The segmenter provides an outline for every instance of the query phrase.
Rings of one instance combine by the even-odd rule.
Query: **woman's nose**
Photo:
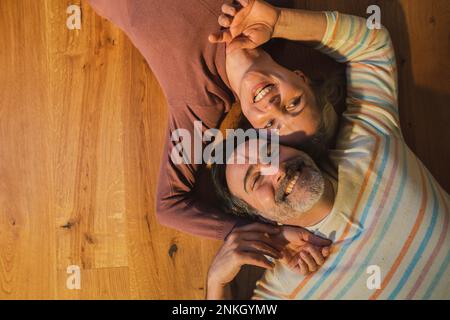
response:
[[[256,109],[260,112],[264,114],[268,114],[266,113],[273,111],[275,109],[273,104],[271,103],[262,103],[260,104],[255,104]]]

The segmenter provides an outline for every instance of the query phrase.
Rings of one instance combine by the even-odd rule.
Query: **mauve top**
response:
[[[208,42],[208,34],[221,28],[216,21],[221,12],[222,0],[88,0],[96,12],[111,21],[125,32],[144,57],[158,80],[167,98],[169,109],[168,131],[160,171],[157,194],[156,211],[160,223],[189,233],[210,238],[223,239],[241,219],[223,212],[200,200],[194,190],[195,183],[198,178],[200,165],[190,164],[177,165],[171,161],[170,153],[176,142],[171,141],[171,133],[178,128],[188,129],[192,134],[195,121],[203,121],[203,130],[218,127],[225,113],[229,111],[235,98],[229,87],[225,69],[225,48],[223,44],[216,45]]]

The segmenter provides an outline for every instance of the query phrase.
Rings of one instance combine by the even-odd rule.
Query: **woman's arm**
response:
[[[198,178],[203,166],[192,163],[180,164],[173,163],[170,156],[174,144],[169,137],[177,129],[184,129],[193,134],[194,121],[201,121],[206,129],[218,126],[223,115],[231,106],[232,98],[220,76],[220,65],[216,65],[216,61],[221,61],[221,46],[213,46],[207,42],[207,30],[217,26],[217,17],[214,13],[220,6],[219,0],[204,3],[194,0],[185,0],[181,7],[178,0],[167,0],[163,1],[153,0],[142,1],[134,0],[88,0],[97,12],[121,28],[129,37],[144,57],[163,90],[169,107],[168,131],[165,137],[165,148],[161,161],[156,200],[156,212],[159,223],[198,236],[223,240],[238,221],[237,217],[218,210],[202,201],[193,190],[199,187]],[[141,78],[133,76],[133,80],[144,85],[141,95],[149,92]],[[158,177],[149,176],[150,181],[155,184]],[[152,99],[152,103],[163,103],[158,99]],[[192,24],[193,20],[203,22],[200,24]],[[157,116],[151,113],[144,116]]]
[[[211,189],[211,184],[205,186],[200,179],[202,171],[206,169],[204,165],[196,164],[192,156],[193,150],[190,149],[191,161],[184,163],[174,163],[171,155],[174,148],[180,142],[172,141],[172,134],[178,129],[185,130],[190,133],[192,139],[190,144],[193,149],[194,143],[194,122],[200,118],[204,119],[208,118],[199,111],[196,113],[188,112],[186,108],[180,108],[169,113],[169,121],[166,136],[166,141],[161,161],[156,198],[156,213],[159,221],[162,225],[195,235],[214,239],[223,240],[237,224],[245,223],[244,219],[222,211],[213,206],[200,197],[200,192],[207,188]],[[186,148],[185,152],[190,153]],[[202,124],[206,125],[206,121]]]

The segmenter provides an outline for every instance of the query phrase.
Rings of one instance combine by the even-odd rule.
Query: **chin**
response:
[[[324,192],[324,182],[321,176],[316,175],[314,183],[302,188],[298,190],[294,193],[290,195],[289,200],[287,204],[296,215],[299,216],[311,210],[320,200]]]

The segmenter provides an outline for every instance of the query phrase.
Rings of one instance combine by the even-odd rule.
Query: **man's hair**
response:
[[[226,164],[220,164],[214,163],[211,167],[211,172],[214,185],[216,193],[219,198],[220,204],[219,202],[220,209],[238,216],[243,217],[258,218],[258,212],[251,206],[248,203],[232,194],[228,187],[228,184],[226,178]]]
[[[240,143],[245,143],[249,141],[249,139],[240,140],[236,143],[227,143],[232,138],[228,137],[221,142],[221,148],[227,152],[224,155],[223,163],[211,163],[211,173],[215,191],[219,199],[219,207],[226,212],[242,217],[257,219],[259,218],[259,212],[245,201],[233,195],[229,189],[226,177],[227,155],[233,154],[227,150],[226,151],[227,145],[233,145],[235,151]]]

